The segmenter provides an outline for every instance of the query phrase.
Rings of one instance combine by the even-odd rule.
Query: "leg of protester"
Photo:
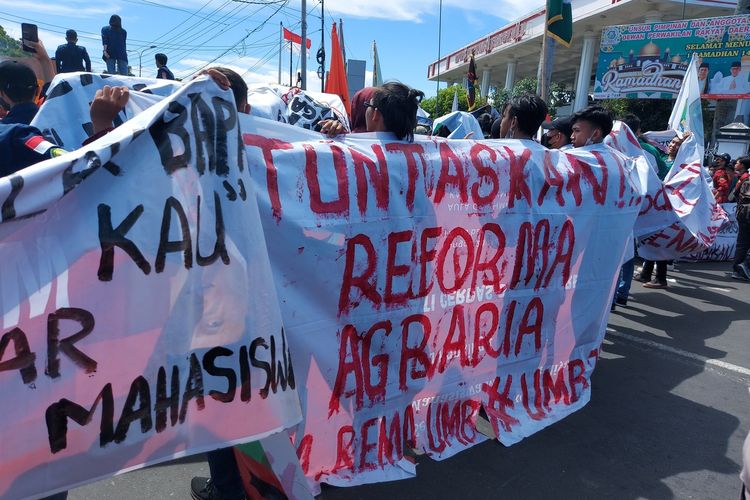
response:
[[[193,478],[191,482],[191,495],[194,500],[241,500],[246,498],[245,492],[239,472],[233,449],[229,447],[215,450],[207,453],[207,457],[211,478],[199,477]]]
[[[737,235],[735,255],[733,263],[733,269],[732,278],[739,279],[750,280],[750,258],[747,257],[750,255],[750,222],[746,222],[738,221],[738,231]]]
[[[635,263],[635,259],[630,259],[622,265],[615,295],[615,302],[620,305],[626,306],[633,278]]]
[[[127,61],[122,59],[118,59],[117,62],[117,72],[118,74],[127,76],[128,74],[128,63]]]

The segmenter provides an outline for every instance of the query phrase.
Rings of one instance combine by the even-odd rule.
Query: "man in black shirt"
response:
[[[81,71],[91,72],[91,62],[88,54],[85,48],[77,45],[77,32],[71,29],[66,31],[66,37],[67,43],[59,46],[56,51],[55,55],[57,72],[62,73]]]
[[[157,79],[162,79],[175,80],[174,74],[169,69],[166,64],[167,64],[168,59],[166,55],[162,53],[158,53],[154,55],[157,68]]]

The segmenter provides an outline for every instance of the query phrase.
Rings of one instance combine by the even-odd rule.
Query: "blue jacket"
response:
[[[128,61],[126,46],[127,33],[125,29],[116,30],[108,26],[104,26],[101,31],[103,45],[107,47],[107,51],[111,59]]]
[[[50,158],[62,155],[65,151],[45,139],[37,128],[28,125],[18,124],[0,124],[0,177],[8,176],[22,169]]]

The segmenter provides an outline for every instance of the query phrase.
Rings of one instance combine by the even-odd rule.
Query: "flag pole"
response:
[[[283,22],[280,22],[280,31],[279,48],[279,52],[278,75],[278,84],[281,85],[282,71],[282,66],[283,44]]]
[[[436,82],[436,97],[435,118],[440,117],[439,110],[439,88],[440,82],[441,48],[442,26],[442,0],[439,0],[439,23],[438,46],[437,75]]]
[[[291,40],[289,42],[290,53],[289,62],[289,87],[292,87],[293,61],[293,44]]]
[[[301,86],[302,90],[306,90],[307,76],[307,21],[306,0],[301,0],[301,55],[300,54],[301,62]]]

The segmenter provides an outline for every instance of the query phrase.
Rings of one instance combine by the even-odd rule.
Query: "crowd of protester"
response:
[[[477,116],[459,112],[454,121],[443,120],[434,130],[417,123],[417,112],[424,94],[401,83],[389,82],[381,86],[362,89],[353,96],[350,117],[351,133],[389,132],[398,140],[413,141],[416,134],[452,137],[454,122],[466,128],[459,139],[512,139],[522,141],[526,147],[558,149],[588,148],[594,151],[608,147],[602,143],[613,128],[613,119],[609,111],[599,106],[590,106],[568,117],[550,119],[547,104],[535,94],[512,97],[499,112],[490,108]],[[85,48],[77,45],[77,32],[71,29],[66,32],[66,43],[56,48],[54,61],[49,57],[42,42],[33,43],[34,56],[43,68],[43,75],[37,75],[29,66],[17,61],[0,62],[0,106],[5,110],[0,126],[0,176],[6,176],[33,164],[66,153],[30,124],[55,73],[91,71],[91,60]],[[728,154],[717,154],[710,168],[714,196],[719,203],[737,203],[738,234],[732,278],[750,280],[750,157],[741,157],[733,161]],[[228,448],[207,453],[211,478],[194,478],[191,485],[193,499],[243,499],[245,494],[232,450]],[[105,87],[97,92],[90,109],[94,140],[113,129],[113,120],[129,99],[128,87]],[[108,73],[128,75],[127,33],[119,16],[113,15],[102,31],[102,55]],[[633,114],[623,117],[623,121],[635,134],[643,150],[651,157],[658,177],[663,180],[671,169],[681,145],[688,135],[676,136],[663,151],[644,139],[639,118]],[[239,113],[248,113],[248,86],[237,73],[227,68],[217,67],[205,72],[223,88],[232,90]],[[645,261],[635,278],[647,288],[666,288],[668,261]],[[622,265],[612,304],[626,306],[635,272],[635,258]],[[337,119],[320,121],[317,130],[332,137],[347,132],[348,128]],[[155,57],[157,78],[174,79],[166,54],[158,53]],[[467,127],[468,120],[475,120],[477,127]],[[539,140],[540,129],[544,131]]]

